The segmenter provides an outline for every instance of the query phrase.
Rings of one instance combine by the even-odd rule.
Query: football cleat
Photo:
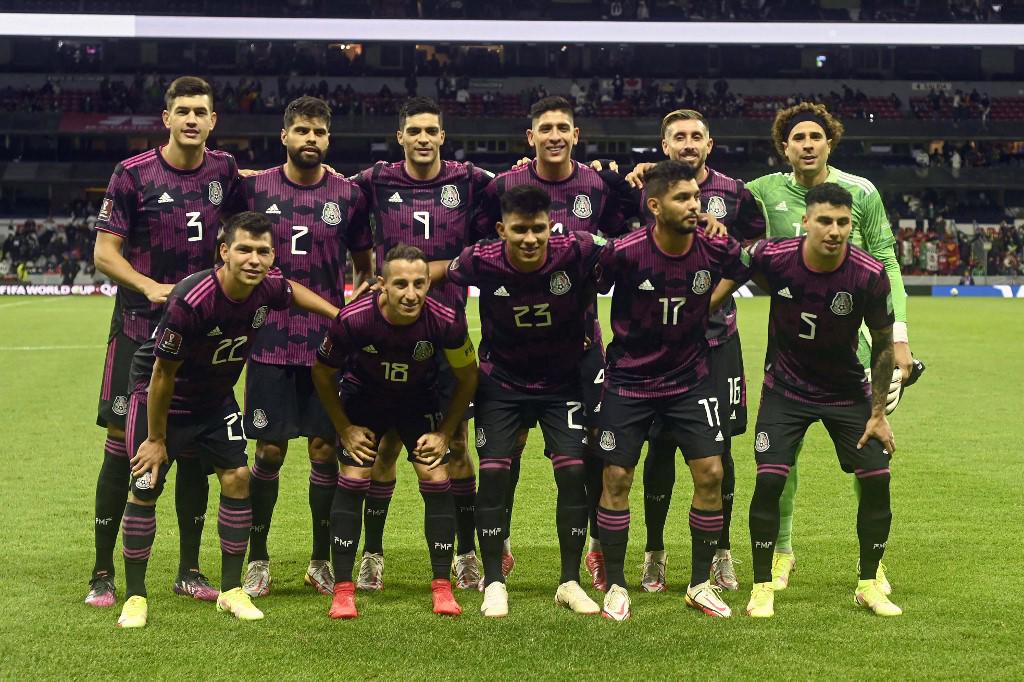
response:
[[[244,621],[251,621],[262,620],[264,617],[264,613],[253,604],[249,595],[240,587],[236,587],[226,592],[220,593],[217,602],[217,610],[220,612],[227,612],[234,616],[238,619]]]
[[[886,568],[883,563],[879,563],[876,573],[875,579],[881,592],[888,597],[892,592],[892,587],[887,578],[886,573]],[[859,575],[860,567],[860,563],[858,560],[857,569]]]
[[[667,554],[665,550],[645,552],[642,568],[641,581],[641,587],[643,591],[650,593],[667,592],[666,577]]]
[[[687,605],[708,615],[714,617],[727,618],[732,615],[730,607],[718,596],[722,588],[716,585],[712,585],[709,580],[697,585],[688,587],[684,599]]]
[[[96,607],[109,607],[114,605],[116,601],[116,591],[112,575],[104,571],[96,573],[90,581],[90,590],[85,599],[85,604]]]
[[[452,590],[452,586],[451,581],[445,578],[435,579],[431,582],[431,586],[433,606],[433,612],[438,615],[455,616],[461,615],[462,609],[455,599]]]
[[[333,594],[333,588],[335,583],[332,563],[325,560],[310,560],[309,564],[305,573],[304,580],[305,584],[313,588],[320,593],[329,596]]]
[[[213,602],[218,600],[219,591],[212,586],[207,577],[197,570],[190,570],[184,574],[179,575],[172,588],[174,593],[184,596],[190,596],[194,599]]]
[[[739,589],[739,583],[735,571],[735,564],[740,563],[732,558],[730,550],[717,550],[712,562],[710,576],[712,584],[716,585],[726,590],[734,591]]]
[[[790,581],[790,576],[795,570],[795,555],[791,553],[785,553],[775,552],[773,556],[772,570],[773,584],[774,591],[781,591],[787,589]]]
[[[504,548],[502,556],[502,576],[506,579],[510,576],[515,566],[516,561],[510,549]]]
[[[359,572],[356,584],[357,589],[364,591],[379,591],[383,589],[384,558],[382,554],[368,552],[364,552],[361,560]]]
[[[626,589],[619,585],[612,585],[607,592],[603,603],[602,616],[609,619],[617,621],[623,621],[631,618],[631,603],[630,598]]]
[[[870,610],[876,615],[889,617],[902,615],[902,609],[893,603],[882,591],[876,580],[859,580],[855,595],[855,602],[860,605]]]
[[[774,589],[772,581],[762,583],[754,583],[752,590],[750,599],[746,608],[746,613],[750,616],[756,618],[769,618],[774,616]]]
[[[117,622],[117,627],[126,629],[133,628],[141,628],[146,626],[148,618],[148,611],[147,598],[137,595],[129,598],[124,604],[119,618]]]
[[[345,582],[335,583],[333,590],[333,598],[329,613],[330,618],[335,619],[351,619],[357,617],[358,614],[355,603],[355,584],[349,580]]]
[[[269,568],[269,560],[256,560],[248,563],[247,569],[243,579],[243,589],[250,597],[254,598],[266,596],[270,593],[271,585],[272,581]]]
[[[480,567],[478,559],[474,550],[470,552],[456,556],[453,563],[452,571],[455,581],[455,587],[459,589],[477,589],[481,580]]]
[[[495,618],[501,618],[508,615],[508,599],[507,590],[505,584],[499,581],[495,581],[486,586],[484,590],[484,598],[480,608],[482,615],[486,617]]]
[[[595,615],[601,611],[601,607],[588,596],[577,581],[568,581],[560,585],[557,590],[555,596],[555,603],[571,610],[576,613],[587,615]]]
[[[592,584],[593,588],[603,592],[607,591],[607,580],[603,553],[599,551],[589,551],[585,557],[585,565],[592,578]]]

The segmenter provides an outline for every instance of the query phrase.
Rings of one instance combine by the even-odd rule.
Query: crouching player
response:
[[[154,334],[134,355],[130,377],[132,389],[126,423],[127,444],[136,455],[131,459],[133,481],[123,519],[124,556],[127,599],[117,625],[122,628],[145,627],[148,614],[145,574],[156,531],[155,507],[172,460],[183,452],[198,452],[206,468],[217,473],[221,487],[218,523],[222,554],[222,584],[216,607],[245,621],[264,617],[241,588],[241,574],[251,523],[249,475],[241,416],[233,391],[257,334],[272,310],[283,310],[293,303],[299,308],[333,318],[340,310],[302,286],[286,280],[272,268],[274,253],[270,222],[262,215],[245,211],[232,217],[224,227],[223,242],[219,248],[224,266],[192,274],[173,287],[162,318]]]
[[[426,297],[430,282],[427,260],[421,249],[400,244],[386,254],[378,292],[349,305],[332,325],[319,349],[312,377],[321,400],[339,436],[341,469],[331,512],[332,556],[335,576],[334,595],[329,614],[332,618],[356,618],[353,567],[362,527],[364,502],[371,482],[371,471],[381,439],[387,434],[401,438],[416,472],[425,507],[424,526],[433,575],[431,586],[435,614],[458,616],[462,610],[453,597],[449,574],[454,549],[455,511],[447,465],[450,444],[477,387],[476,352],[469,338],[464,314]],[[442,350],[458,382],[447,407],[439,404],[437,397],[438,356]],[[342,370],[342,395],[338,394],[336,376]]]

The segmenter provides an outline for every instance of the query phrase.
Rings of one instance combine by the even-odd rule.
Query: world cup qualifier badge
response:
[[[703,295],[711,288],[711,276],[709,270],[699,270],[694,276],[692,287],[693,293],[697,295]]]
[[[585,219],[591,217],[593,214],[592,204],[589,196],[582,194],[576,196],[573,204],[572,213],[580,219]]]
[[[224,196],[222,186],[219,181],[211,181],[208,187],[208,200],[214,205],[220,205]]]
[[[260,306],[256,311],[251,325],[253,329],[258,329],[263,326],[267,318],[268,312],[268,306]]]
[[[428,359],[434,355],[434,346],[428,341],[418,341],[415,346],[413,352],[413,356],[414,360],[421,362]]]
[[[712,196],[707,200],[706,212],[719,219],[725,217],[727,213],[727,210],[725,202],[723,198],[719,196]]]
[[[442,205],[450,209],[458,207],[461,201],[457,186],[452,184],[448,184],[441,187],[440,201]]]
[[[322,216],[322,221],[327,224],[332,226],[337,225],[341,222],[342,215],[339,205],[335,202],[326,202],[323,207]]]
[[[565,271],[559,271],[551,275],[549,288],[552,294],[557,295],[562,295],[568,292],[571,288],[571,280]]]
[[[833,313],[839,316],[845,316],[850,314],[853,309],[853,299],[851,294],[844,291],[840,291],[835,296],[830,307]]]

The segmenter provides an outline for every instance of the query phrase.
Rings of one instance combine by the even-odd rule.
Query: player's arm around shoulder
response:
[[[326,300],[303,285],[291,280],[286,281],[291,290],[291,302],[300,309],[320,315],[329,319],[333,319],[337,317],[340,312],[340,308]]]

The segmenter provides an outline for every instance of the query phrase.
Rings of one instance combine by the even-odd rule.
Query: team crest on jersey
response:
[[[725,217],[727,213],[727,209],[723,198],[719,196],[711,196],[707,203],[706,212],[719,219]]]
[[[269,423],[266,414],[262,409],[256,408],[253,413],[253,418],[252,422],[254,427],[258,429],[264,429]]]
[[[487,441],[485,431],[481,426],[476,429],[476,446],[479,448],[484,446]]]
[[[840,316],[845,316],[850,314],[853,309],[853,299],[851,294],[844,291],[840,291],[835,296],[830,307],[833,313]]]
[[[208,200],[214,205],[220,205],[224,196],[222,187],[219,181],[211,181],[208,187]]]
[[[342,215],[339,205],[335,202],[325,202],[322,213],[322,221],[327,224],[332,226],[337,225],[341,222]]]
[[[434,355],[434,346],[428,341],[418,341],[415,346],[413,352],[413,359],[419,362],[421,362],[428,359]]]
[[[770,446],[769,439],[767,433],[762,431],[757,433],[755,441],[755,451],[761,453],[762,453],[768,450]]]
[[[593,209],[589,195],[579,194],[575,198],[572,210],[572,213],[580,219],[587,219],[593,215]]]
[[[599,443],[600,447],[606,451],[611,451],[615,449],[616,443],[615,435],[610,431],[606,430],[602,432]]]
[[[126,396],[122,395],[117,395],[114,400],[111,408],[113,413],[120,416],[126,415],[128,410],[128,402]]]
[[[692,285],[693,294],[700,295],[707,293],[711,286],[711,276],[709,270],[700,270],[695,274]]]
[[[558,271],[551,276],[549,289],[553,295],[562,295],[568,292],[571,288],[571,280],[565,271]]]
[[[457,186],[452,184],[449,184],[442,186],[440,197],[441,204],[447,208],[452,209],[458,207],[461,201]]]
[[[255,314],[251,325],[253,329],[258,329],[263,326],[267,318],[268,312],[268,306],[260,306],[257,310]]]

